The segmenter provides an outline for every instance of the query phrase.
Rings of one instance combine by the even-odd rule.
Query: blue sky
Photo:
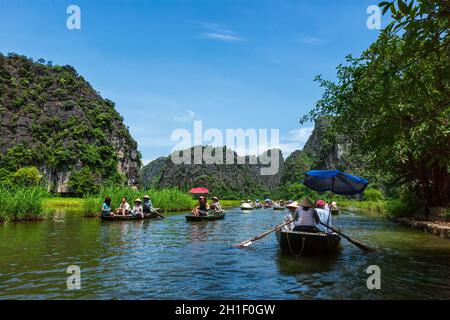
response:
[[[320,74],[329,79],[334,79],[336,66],[350,53],[357,55],[376,39],[379,31],[366,28],[367,7],[379,1],[351,0],[270,1],[260,0],[149,1],[139,0],[81,1],[45,0],[0,0],[0,49],[1,53],[16,52],[36,59],[43,58],[56,64],[71,65],[104,97],[113,100],[138,144],[145,163],[160,156],[169,154],[174,144],[170,139],[172,131],[178,128],[193,130],[193,120],[201,120],[205,128],[279,129],[284,156],[302,147],[311,131],[312,124],[300,126],[297,120],[314,106],[322,91],[313,80],[315,75]],[[71,3],[81,8],[81,30],[70,30],[65,26],[68,15],[65,10]]]

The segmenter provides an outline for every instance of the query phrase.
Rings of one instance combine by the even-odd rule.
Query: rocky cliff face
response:
[[[303,180],[305,172],[311,169],[313,161],[304,150],[297,150],[287,157],[285,161],[283,170],[281,174],[280,180],[280,184],[283,185],[288,182],[298,183]]]
[[[303,148],[303,152],[312,160],[311,169],[336,169],[345,171],[353,165],[351,160],[349,149],[349,142],[347,138],[341,137],[332,138],[327,135],[327,130],[330,125],[330,120],[323,118],[316,119],[314,130]]]
[[[129,185],[136,185],[140,166],[140,156],[137,150],[137,144],[130,135],[128,129],[123,123],[123,119],[116,110],[113,102],[103,99],[71,66],[55,66],[42,60],[36,62],[25,57],[13,54],[6,56],[0,55],[0,167],[5,170],[13,171],[20,167],[30,165],[38,167],[47,180],[50,189],[57,192],[70,192],[70,183],[72,174],[84,168],[88,168],[96,182],[123,182]]]
[[[279,184],[281,171],[284,161],[280,150],[269,150],[267,154],[252,158],[250,157],[240,157],[234,152],[224,147],[222,148],[215,148],[213,153],[217,152],[221,152],[223,156],[222,160],[223,164],[208,164],[203,160],[201,164],[194,164],[193,149],[191,149],[191,164],[177,164],[172,161],[171,157],[166,157],[158,158],[142,168],[141,175],[141,180],[142,184],[148,187],[176,187],[183,191],[187,191],[193,187],[203,186],[207,188],[214,194],[227,198],[238,198],[250,195],[264,195]],[[280,169],[275,175],[261,175],[261,169],[269,166],[261,162],[261,156],[271,156],[271,152],[277,152],[279,157]],[[233,159],[233,164],[227,163],[227,154]]]
[[[314,129],[303,150],[297,150],[284,160],[280,150],[270,150],[258,158],[253,157],[253,164],[249,164],[252,157],[245,157],[245,165],[208,165],[204,163],[200,165],[174,165],[169,157],[159,158],[143,167],[141,174],[142,184],[151,187],[177,187],[186,191],[192,187],[199,186],[205,186],[213,192],[220,195],[224,194],[238,198],[253,194],[267,194],[288,182],[299,183],[303,180],[305,172],[314,169],[337,169],[345,171],[356,167],[356,161],[350,161],[349,144],[345,137],[340,137],[331,140],[326,133],[330,124],[328,120],[321,118],[316,121]],[[265,156],[270,156],[272,152],[278,152],[280,161],[278,174],[273,175],[261,175],[261,159]],[[232,155],[237,159],[237,154]]]

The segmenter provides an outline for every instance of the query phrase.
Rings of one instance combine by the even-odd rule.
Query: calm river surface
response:
[[[335,258],[321,259],[297,259],[281,255],[274,233],[246,249],[231,248],[234,244],[271,228],[287,213],[267,209],[244,213],[237,208],[228,210],[225,220],[205,223],[186,223],[183,215],[173,215],[164,220],[116,222],[102,222],[95,218],[83,218],[72,212],[61,210],[54,212],[56,218],[38,222],[12,223],[0,226],[0,299],[277,299],[450,299],[450,241],[397,225],[369,214],[353,213],[339,215],[336,223],[343,232],[382,250],[378,253],[366,255],[343,239],[340,252]],[[381,268],[381,290],[368,290],[366,286],[366,267],[376,264]],[[68,290],[66,286],[67,275],[66,270],[69,265],[78,265],[81,269],[81,290]]]

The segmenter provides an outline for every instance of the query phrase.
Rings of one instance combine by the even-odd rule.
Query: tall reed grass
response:
[[[44,188],[40,187],[17,188],[11,189],[0,187],[0,222],[10,221],[31,220],[39,220],[43,218],[43,212],[42,207],[43,200],[48,194]]]
[[[112,200],[111,206],[113,210],[119,207],[122,197],[126,197],[130,205],[133,206],[135,198],[140,198],[142,201],[144,196],[148,194],[152,201],[153,207],[161,209],[166,212],[182,211],[192,209],[192,200],[191,196],[182,192],[177,189],[149,189],[147,190],[143,189],[137,190],[127,187],[104,187],[98,195],[88,195],[83,198],[83,216],[95,216],[101,210],[101,206],[106,196],[110,196]]]

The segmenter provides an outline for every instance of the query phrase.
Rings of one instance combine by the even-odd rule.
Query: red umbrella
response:
[[[202,187],[198,188],[192,188],[189,192],[189,193],[194,194],[208,194],[209,192],[209,190],[205,188],[201,188]]]

